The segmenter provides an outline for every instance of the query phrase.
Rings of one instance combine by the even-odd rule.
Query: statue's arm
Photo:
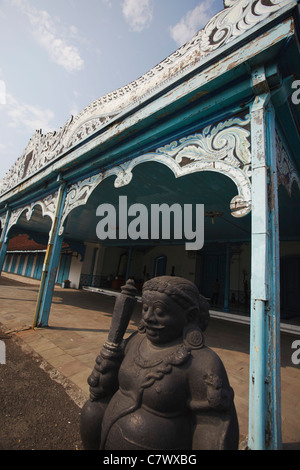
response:
[[[193,363],[189,374],[190,392],[190,396],[189,407],[193,415],[194,428],[193,431],[193,449],[207,449],[211,450],[218,449],[236,448],[238,445],[238,426],[234,402],[234,393],[229,383],[226,371],[222,362],[218,356],[208,348],[197,351],[193,355]]]
[[[126,347],[129,340],[123,342],[121,347],[116,351],[111,350],[108,355],[106,348],[102,349],[96,360],[94,368],[88,380],[90,388],[90,398],[83,407],[81,412],[80,431],[84,449],[89,450],[96,450],[100,448],[102,424],[103,417],[107,406],[111,398],[119,387],[118,378],[118,372],[126,351]]]
[[[107,399],[112,397],[119,387],[118,378],[118,372],[126,352],[128,344],[133,334],[127,339],[121,342],[123,343],[116,348],[115,348],[106,343],[104,345],[95,361],[94,369],[88,379],[88,383],[90,387],[90,398],[92,401],[102,399]]]

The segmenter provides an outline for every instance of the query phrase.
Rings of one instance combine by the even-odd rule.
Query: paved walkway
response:
[[[56,287],[51,310],[48,328],[31,329],[39,285],[39,281],[4,273],[0,278],[0,325],[17,336],[26,347],[39,354],[46,363],[56,372],[70,384],[66,391],[73,390],[73,397],[81,407],[88,396],[87,379],[93,368],[95,359],[107,337],[115,298],[97,293]],[[249,326],[212,318],[206,333],[206,343],[219,354],[226,368],[230,382],[235,392],[235,400],[240,426],[241,441],[246,438],[248,425],[248,384],[249,362]],[[300,339],[287,333],[281,333],[282,375],[282,427],[284,448],[300,449],[300,366],[293,366],[291,359],[293,341]],[[140,316],[140,305],[138,304],[128,330],[128,334],[136,329]]]

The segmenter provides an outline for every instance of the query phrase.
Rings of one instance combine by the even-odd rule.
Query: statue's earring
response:
[[[183,340],[185,345],[190,349],[199,349],[203,347],[205,345],[203,333],[197,324],[193,323],[194,324],[188,324],[184,327],[183,334]]]

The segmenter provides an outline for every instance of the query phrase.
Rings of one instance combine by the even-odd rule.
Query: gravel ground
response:
[[[0,340],[4,341],[6,349],[6,363],[0,365],[0,450],[81,450],[82,446],[79,429],[80,415],[81,408],[74,401],[67,392],[68,385],[64,382],[60,383],[54,371],[51,371],[38,355],[25,349],[21,342],[17,340],[15,336],[6,333],[0,329]]]

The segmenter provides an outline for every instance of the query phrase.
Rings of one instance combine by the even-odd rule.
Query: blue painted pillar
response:
[[[0,241],[0,275],[1,275],[3,268],[7,250],[8,242],[7,232],[8,226],[10,219],[11,214],[11,210],[8,208],[7,210],[6,217],[3,229],[1,234]]]
[[[249,428],[248,445],[252,450],[281,449],[281,403],[280,380],[280,305],[279,282],[279,241],[277,175],[275,138],[275,113],[271,103],[267,84],[263,73],[254,76],[254,81],[260,82],[259,90],[263,92],[256,97],[251,109],[252,188],[252,221],[251,302],[250,357],[249,398]]]
[[[269,204],[268,219],[269,228],[268,249],[268,286],[269,290],[268,295],[268,302],[266,310],[266,322],[268,335],[267,340],[267,359],[266,368],[267,372],[266,383],[267,407],[266,414],[266,449],[282,449],[281,410],[281,364],[280,341],[280,250],[279,227],[278,184],[277,164],[275,130],[275,111],[270,103],[266,110],[267,130],[268,179],[268,200]],[[268,397],[274,398],[269,401]]]
[[[59,235],[60,224],[62,219],[62,215],[67,191],[67,186],[65,182],[61,182],[58,194],[55,218],[51,229],[46,253],[43,268],[39,292],[36,305],[36,309],[33,324],[33,328],[37,327],[44,327],[48,326],[48,322],[51,306],[55,283],[57,271],[61,254],[63,239],[63,235]]]

